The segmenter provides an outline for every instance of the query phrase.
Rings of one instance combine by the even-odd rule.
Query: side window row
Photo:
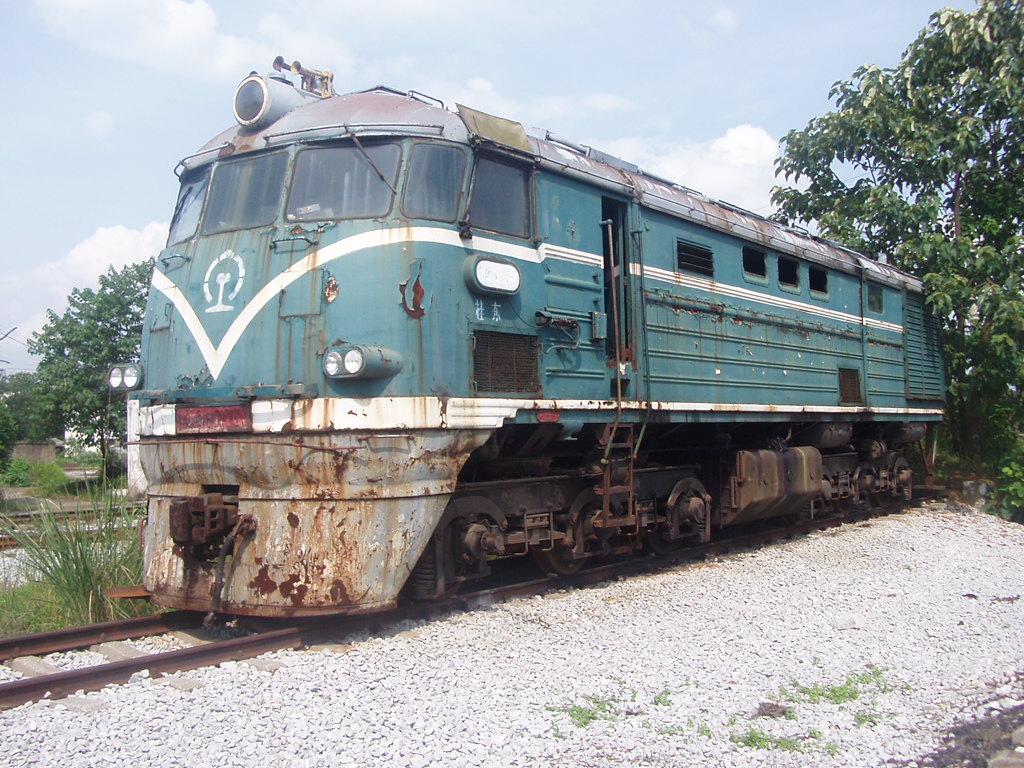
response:
[[[676,246],[677,270],[714,278],[714,258],[712,249],[677,238]],[[768,279],[768,263],[766,251],[745,245],[742,249],[742,263],[744,275],[755,282],[766,284]],[[777,259],[778,282],[783,289],[800,290],[800,262],[796,259],[780,255]],[[808,264],[808,286],[812,294],[828,295],[828,273],[825,268]]]

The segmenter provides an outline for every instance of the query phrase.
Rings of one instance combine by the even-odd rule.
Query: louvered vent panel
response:
[[[864,402],[861,392],[860,372],[856,369],[839,368],[838,370],[839,378],[839,394],[841,403],[858,404],[863,404]]]
[[[906,296],[905,317],[905,348],[907,395],[908,399],[930,399],[939,400],[944,397],[944,375],[941,351],[941,337],[938,322],[934,316],[925,309],[922,294],[908,292]]]
[[[540,390],[538,371],[539,349],[537,337],[488,331],[475,331],[474,338],[473,376],[477,392],[517,392],[535,394]]]

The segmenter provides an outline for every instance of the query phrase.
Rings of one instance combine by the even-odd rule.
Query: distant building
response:
[[[55,462],[59,456],[63,456],[64,443],[56,438],[48,441],[39,443],[20,441],[14,445],[11,459],[23,459],[34,462]]]

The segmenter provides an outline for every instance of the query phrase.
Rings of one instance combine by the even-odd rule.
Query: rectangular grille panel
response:
[[[863,404],[864,402],[861,392],[860,373],[857,369],[838,368],[839,380],[839,395],[841,403]]]
[[[537,337],[524,335],[479,330],[474,332],[473,378],[477,392],[517,392],[534,394],[541,390],[538,373],[539,346]]]
[[[702,275],[713,278],[714,274],[713,254],[711,250],[705,247],[677,240],[677,265],[680,270]]]
[[[919,294],[908,292],[906,296],[905,315],[905,348],[907,395],[909,399],[924,399],[941,400],[945,393],[941,335],[937,318],[924,306],[923,297]]]

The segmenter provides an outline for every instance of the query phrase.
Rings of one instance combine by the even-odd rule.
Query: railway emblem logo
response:
[[[211,263],[204,278],[203,289],[206,301],[209,306],[204,310],[208,313],[232,311],[235,307],[226,302],[231,302],[238,294],[244,282],[245,272],[242,258],[230,250],[227,250]],[[214,294],[216,294],[216,301],[214,304]],[[231,289],[227,291],[230,283]]]

